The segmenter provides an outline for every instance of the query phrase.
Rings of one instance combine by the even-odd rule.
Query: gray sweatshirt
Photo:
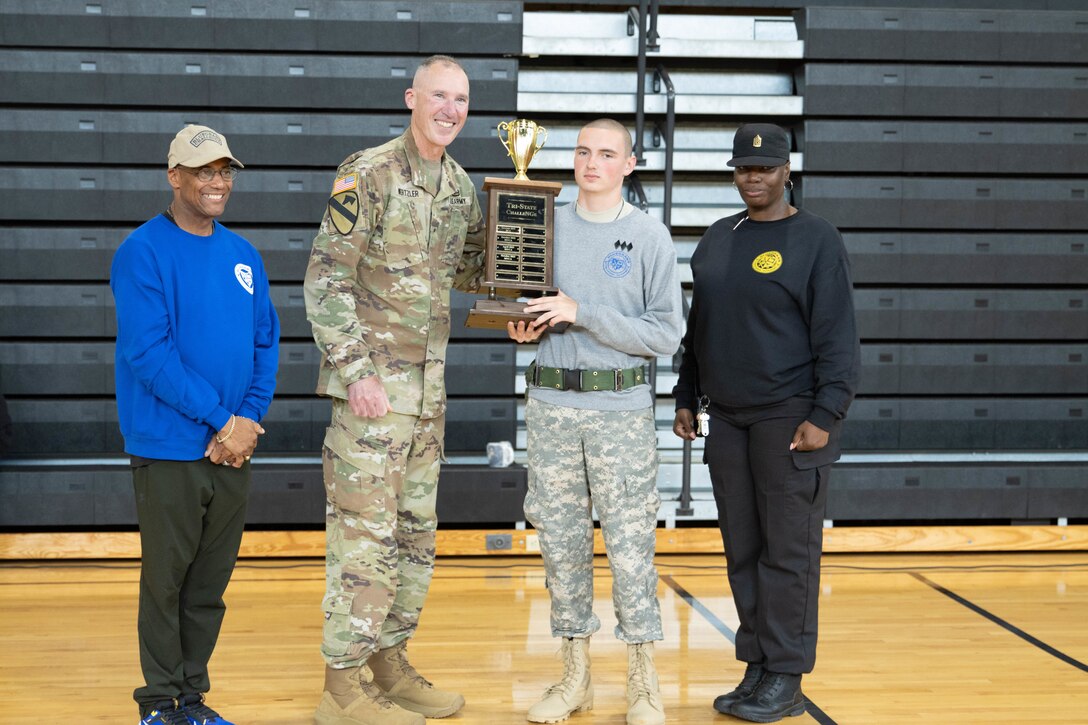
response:
[[[556,286],[578,303],[577,321],[561,334],[544,333],[539,342],[537,365],[573,369],[615,369],[648,365],[654,357],[672,355],[679,347],[683,323],[680,286],[674,245],[665,225],[638,210],[608,223],[594,223],[579,217],[572,203],[555,210],[554,278]],[[529,386],[529,397],[551,404],[575,408],[613,411],[634,410],[652,406],[653,396],[648,383],[621,391],[565,391]]]

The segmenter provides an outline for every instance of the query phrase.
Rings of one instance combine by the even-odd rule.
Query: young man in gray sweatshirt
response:
[[[563,675],[527,713],[530,722],[555,722],[594,705],[588,653],[589,637],[601,628],[593,609],[593,507],[597,511],[613,577],[613,603],[618,622],[614,635],[628,644],[627,721],[631,725],[655,725],[666,722],[653,659],[653,642],[662,638],[654,554],[659,496],[656,485],[658,462],[653,396],[648,377],[650,363],[655,357],[671,355],[678,348],[682,331],[681,293],[674,247],[667,227],[622,200],[623,179],[636,167],[630,134],[621,123],[602,118],[582,127],[574,154],[574,172],[579,191],[577,201],[555,211],[554,277],[559,293],[527,302],[526,311],[542,313],[532,325],[508,323],[509,335],[519,342],[539,342],[537,359],[529,368],[526,413],[529,483],[524,512],[539,536],[551,600],[551,633],[562,640]],[[563,334],[547,334],[548,327],[564,321],[571,325]]]

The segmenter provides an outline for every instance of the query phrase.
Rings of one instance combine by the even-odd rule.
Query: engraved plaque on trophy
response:
[[[488,196],[484,286],[488,289],[488,299],[478,300],[469,312],[466,327],[506,329],[507,322],[531,321],[540,315],[524,312],[524,303],[498,297],[533,297],[555,293],[557,288],[553,284],[553,257],[554,201],[563,186],[559,182],[530,181],[525,172],[533,156],[543,145],[547,136],[547,130],[530,120],[519,119],[498,124],[499,136],[515,165],[516,175],[514,179],[486,177],[483,187]],[[547,329],[559,333],[569,325],[561,323]]]

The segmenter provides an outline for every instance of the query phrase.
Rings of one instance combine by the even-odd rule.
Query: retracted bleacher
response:
[[[845,438],[857,460],[836,470],[827,514],[841,520],[1084,522],[1087,513],[1088,385],[1088,206],[1088,13],[964,8],[807,8],[799,20],[807,64],[797,73],[805,97],[803,205],[840,227],[853,261],[865,375]]]
[[[330,405],[312,394],[318,355],[305,320],[300,281],[335,166],[347,155],[404,131],[403,91],[417,62],[433,52],[449,53],[464,61],[472,82],[472,115],[451,151],[476,180],[513,173],[494,126],[517,116],[533,118],[549,129],[548,143],[531,165],[532,178],[565,183],[560,204],[576,198],[569,168],[577,130],[589,118],[611,115],[635,127],[640,82],[645,115],[637,175],[648,213],[670,220],[685,285],[690,286],[689,258],[704,227],[744,208],[724,163],[739,123],[773,119],[792,134],[793,201],[838,225],[851,256],[862,345],[862,383],[844,434],[845,455],[835,472],[826,515],[835,522],[1088,522],[1088,197],[1088,14],[1073,0],[989,11],[968,0],[898,0],[888,9],[859,0],[820,2],[665,0],[641,82],[636,10],[600,2],[354,2],[317,0],[219,4],[185,0],[133,3],[7,0],[0,9],[0,385],[16,423],[14,455],[0,464],[0,526],[7,530],[132,527],[134,513],[112,396],[114,318],[108,280],[110,258],[128,231],[168,204],[163,164],[168,139],[187,121],[220,128],[246,166],[224,220],[261,249],[284,327],[279,384],[255,472],[249,523],[271,529],[320,527],[323,488],[317,459]],[[536,348],[511,344],[502,332],[462,327],[473,297],[455,292],[448,373],[447,455],[439,505],[442,522],[468,526],[520,523],[525,469],[486,470],[482,455],[485,442],[510,439],[524,461],[523,374]],[[676,501],[684,474],[680,443],[672,434],[672,360],[657,361],[657,429],[665,525],[708,524],[716,515],[697,441],[689,513]],[[676,126],[666,121],[672,87]],[[642,203],[633,183],[626,198]]]
[[[317,528],[324,520],[319,452],[329,417],[329,402],[314,395],[318,357],[305,316],[300,283],[337,164],[351,153],[403,133],[409,120],[403,97],[417,63],[434,52],[456,55],[472,80],[472,115],[451,151],[481,185],[484,174],[505,173],[508,165],[494,129],[516,107],[517,54],[521,47],[522,4],[511,2],[282,2],[225,5],[170,1],[153,4],[14,2],[0,7],[0,179],[0,254],[0,387],[15,423],[12,455],[0,468],[0,487],[5,499],[0,527],[44,529],[132,527],[136,514],[113,401],[114,310],[108,283],[111,256],[130,230],[166,207],[165,152],[171,136],[186,123],[204,123],[224,132],[245,167],[223,221],[257,245],[265,261],[283,330],[278,387],[256,461],[248,523],[259,526]],[[487,442],[515,438],[514,344],[496,332],[462,330],[471,296],[457,294],[448,363],[447,457],[439,510],[447,522],[478,520],[509,525],[523,519],[524,468],[493,470],[482,465]],[[472,512],[462,502],[472,492]]]

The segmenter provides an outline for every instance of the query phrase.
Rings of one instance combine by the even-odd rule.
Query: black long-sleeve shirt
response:
[[[741,408],[774,404],[795,396],[812,397],[814,408],[807,420],[828,431],[834,420],[844,418],[856,390],[860,367],[860,353],[853,303],[849,260],[839,232],[828,221],[800,209],[795,215],[768,223],[751,220],[743,213],[721,219],[708,228],[691,259],[694,284],[692,305],[683,344],[684,354],[675,391],[676,407],[695,410],[698,394],[707,395],[714,405]]]

